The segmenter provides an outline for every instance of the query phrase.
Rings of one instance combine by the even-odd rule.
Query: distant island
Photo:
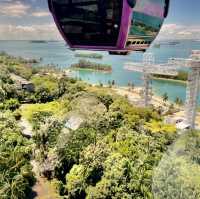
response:
[[[98,71],[111,72],[112,70],[112,66],[107,64],[103,64],[91,62],[86,60],[79,60],[79,63],[73,64],[72,63],[71,68],[75,69],[79,69],[94,70]]]
[[[96,53],[77,53],[76,52],[75,57],[88,58],[101,59],[103,58],[103,55]]]
[[[30,43],[47,43],[47,41],[43,40],[31,40]]]
[[[180,44],[181,42],[181,40],[165,40],[161,41],[157,41],[153,46],[155,48],[160,48],[162,46],[175,46]]]
[[[170,81],[174,81],[182,83],[185,83],[187,81],[188,77],[188,72],[186,71],[179,71],[177,76],[173,76],[159,75],[155,74],[153,75],[153,79],[166,80]]]

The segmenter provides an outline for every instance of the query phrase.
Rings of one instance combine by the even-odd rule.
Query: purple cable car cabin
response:
[[[50,10],[58,28],[63,37],[70,47],[71,49],[96,50],[103,50],[108,51],[112,54],[127,54],[131,51],[145,51],[156,37],[159,32],[164,20],[168,13],[169,4],[169,0],[48,0]]]

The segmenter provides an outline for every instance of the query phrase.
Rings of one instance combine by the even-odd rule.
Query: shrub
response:
[[[155,198],[159,198],[174,199],[172,198],[180,199],[184,198],[191,199],[195,199],[200,198],[200,156],[200,139],[199,132],[193,132],[189,131],[184,135],[183,133],[177,140],[172,147],[170,147],[168,152],[164,155],[158,166],[154,171],[153,182],[153,192]]]
[[[1,156],[0,167],[0,198],[5,199],[9,198],[14,199],[14,198],[27,199],[27,193],[29,193],[32,186],[35,180],[30,163],[32,149],[31,146],[31,142],[26,139],[22,137],[20,130],[17,126],[16,122],[12,116],[12,114],[4,114],[0,116],[0,152]]]
[[[18,100],[16,99],[9,99],[11,100],[6,100],[4,104],[5,109],[10,109],[8,110],[14,111],[19,108],[20,104]]]
[[[37,89],[35,93],[35,97],[36,101],[40,103],[44,103],[49,102],[53,100],[53,96],[49,89],[44,87],[41,87]]]
[[[6,98],[6,93],[2,87],[0,85],[0,102],[3,102]]]

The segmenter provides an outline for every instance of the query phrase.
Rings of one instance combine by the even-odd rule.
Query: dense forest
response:
[[[0,199],[26,199],[37,178],[32,169],[31,161],[36,161],[39,166],[39,174],[44,177],[53,184],[57,193],[57,198],[78,199],[126,199],[178,198],[182,199],[182,193],[185,198],[200,198],[200,180],[196,178],[190,178],[189,171],[198,174],[200,170],[200,156],[199,152],[200,144],[200,138],[197,132],[191,133],[189,138],[184,138],[186,147],[181,148],[176,154],[179,158],[175,163],[173,158],[160,168],[159,164],[168,148],[179,136],[175,127],[164,123],[162,115],[154,108],[140,108],[130,104],[126,98],[118,95],[110,88],[99,86],[93,86],[86,83],[66,76],[56,68],[40,67],[36,68],[27,60],[10,56],[4,53],[0,55],[0,144]],[[33,84],[34,90],[28,90],[19,87],[13,79],[13,74],[25,78],[27,84]],[[26,120],[32,127],[32,136],[28,138],[24,136],[19,124],[22,119]],[[183,164],[185,169],[179,171],[170,178],[170,173]],[[188,176],[183,179],[179,177],[183,174]]]

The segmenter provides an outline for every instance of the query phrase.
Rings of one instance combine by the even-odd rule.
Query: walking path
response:
[[[22,118],[19,123],[19,124],[22,129],[22,133],[25,137],[32,138],[33,134],[32,127],[30,123],[24,118]]]
[[[36,181],[35,185],[32,187],[32,191],[29,195],[27,199],[59,199],[59,198],[58,194],[57,194],[54,186],[46,179],[40,176],[39,167],[39,165],[37,161],[32,159],[31,164],[33,168],[33,172],[35,173]],[[22,118],[19,123],[19,125],[22,129],[22,134],[26,137],[32,138],[33,134],[32,127],[31,125],[26,119]]]

